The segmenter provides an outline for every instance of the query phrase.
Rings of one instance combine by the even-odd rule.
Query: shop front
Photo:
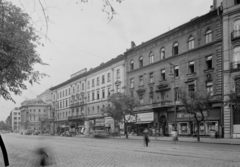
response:
[[[141,113],[137,114],[136,121],[135,126],[136,124],[136,131],[137,135],[143,135],[143,131],[146,129],[148,129],[150,134],[151,135],[153,127],[154,127],[153,125],[154,117],[154,113],[152,112],[149,112],[145,113]]]
[[[203,112],[204,117],[204,121],[202,121],[199,125],[199,134],[203,136],[208,136],[212,134],[214,132],[219,133],[221,109],[211,109],[211,110]],[[177,118],[176,118],[178,134],[184,136],[192,136],[197,134],[197,125],[194,116],[191,114],[183,112],[181,112],[181,111],[177,113]],[[170,112],[172,113],[168,113],[169,122],[168,123],[169,134],[171,134],[173,128],[174,122],[174,112]],[[199,117],[200,119],[200,114]]]

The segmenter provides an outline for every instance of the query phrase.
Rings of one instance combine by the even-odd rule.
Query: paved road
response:
[[[240,166],[240,146],[232,145],[225,145],[181,142],[176,144],[168,141],[156,141],[152,140],[150,143],[150,147],[143,147],[143,141],[139,140],[107,139],[81,138],[74,138],[46,136],[45,137],[35,136],[25,136],[17,134],[3,134],[3,138],[5,142],[10,158],[10,167],[34,167],[39,160],[35,150],[40,147],[45,147],[55,163],[52,167],[126,167],[157,167],[161,166],[166,167],[211,167]],[[0,166],[3,167],[2,157],[0,157]]]

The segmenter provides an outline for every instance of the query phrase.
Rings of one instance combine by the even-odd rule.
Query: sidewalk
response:
[[[200,138],[200,142],[198,142],[196,137],[178,137],[178,141],[176,142],[189,142],[202,143],[219,144],[236,145],[240,145],[240,139],[233,139],[217,138],[219,139],[211,138],[204,138],[206,137]],[[144,137],[140,136],[129,135],[129,138],[127,139],[126,138],[125,136],[117,137],[111,137],[109,138],[114,139],[136,140],[143,140],[143,138]],[[172,141],[172,137],[157,137],[157,139],[154,137],[150,136],[150,140],[153,141]],[[92,138],[92,136],[76,135],[78,136],[73,136],[75,137]]]

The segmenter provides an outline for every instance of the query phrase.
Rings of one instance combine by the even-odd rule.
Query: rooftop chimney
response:
[[[131,49],[135,47],[136,46],[134,42],[135,41],[131,41]]]

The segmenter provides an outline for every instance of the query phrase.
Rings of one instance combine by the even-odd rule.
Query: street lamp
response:
[[[175,76],[174,72],[172,74],[172,72],[168,75],[171,76],[172,76],[173,80],[173,95],[174,101],[173,99],[174,103],[174,126],[177,132],[176,114],[176,102],[175,93],[176,95],[175,88]],[[172,70],[173,67],[173,71],[174,71],[174,67],[177,66],[171,63],[169,63],[171,67],[170,69]]]

